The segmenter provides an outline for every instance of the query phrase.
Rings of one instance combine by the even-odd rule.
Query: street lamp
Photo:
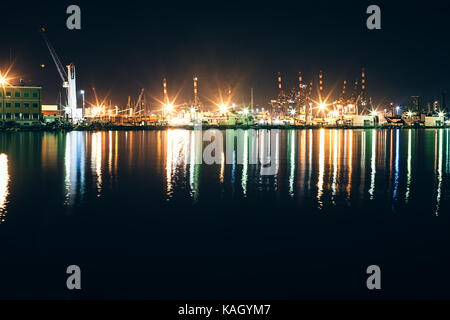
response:
[[[82,97],[82,116],[84,119],[85,115],[85,92],[84,90],[80,90],[80,93]]]

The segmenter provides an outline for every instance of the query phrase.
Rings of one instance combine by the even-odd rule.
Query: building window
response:
[[[17,119],[15,120],[20,119],[20,113],[15,113],[14,115],[14,119]]]
[[[25,108],[29,108],[30,107],[30,103],[26,102],[25,101],[24,106]]]
[[[11,103],[9,102],[8,102],[5,104],[6,108],[10,108],[11,107]]]
[[[29,96],[29,92],[24,92],[23,96],[26,98],[30,97]]]
[[[11,119],[11,113],[6,113],[6,117],[4,118],[8,119]]]
[[[33,103],[33,108],[38,108],[38,103]]]
[[[23,116],[24,119],[29,119],[30,117],[29,118],[29,113],[24,113]]]
[[[20,93],[21,92],[17,91],[16,90],[15,95],[16,98],[20,98]]]
[[[36,113],[33,114],[33,119],[38,119],[38,114]]]
[[[6,92],[6,97],[9,98],[11,97],[11,92]]]
[[[33,98],[38,98],[38,92],[33,92],[32,96],[33,94]]]
[[[15,108],[20,108],[20,103],[16,102],[15,104]]]

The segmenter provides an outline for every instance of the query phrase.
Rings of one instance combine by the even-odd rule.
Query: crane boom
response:
[[[67,73],[54,49],[48,40],[48,39],[45,33],[45,28],[41,28],[41,34],[44,40],[52,58],[54,62],[58,72],[64,84],[66,82],[68,78]]]
[[[144,91],[144,88],[142,88],[136,104],[135,106],[135,110],[136,109],[139,107],[142,100],[143,95]]]

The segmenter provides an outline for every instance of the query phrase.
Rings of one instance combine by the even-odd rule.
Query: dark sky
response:
[[[229,84],[234,88],[235,102],[242,103],[250,101],[250,87],[254,87],[255,102],[263,106],[277,94],[276,72],[282,72],[287,87],[295,86],[298,71],[303,71],[305,82],[312,78],[316,81],[319,68],[324,70],[325,92],[335,87],[336,95],[341,89],[342,80],[354,81],[363,65],[367,75],[367,90],[377,104],[393,100],[402,104],[408,104],[410,95],[420,95],[425,100],[439,98],[442,90],[448,90],[450,73],[449,58],[450,49],[449,32],[450,5],[446,2],[428,1],[351,2],[335,1],[273,1],[269,2],[225,1],[200,2],[196,1],[128,1],[43,1],[2,3],[0,67],[3,71],[8,66],[11,50],[15,63],[13,72],[26,80],[44,86],[44,103],[56,103],[60,87],[60,79],[39,32],[40,25],[47,27],[47,35],[64,64],[72,61],[76,64],[78,88],[87,90],[87,100],[93,100],[91,87],[95,87],[101,97],[109,95],[114,104],[124,105],[129,94],[135,100],[141,88],[145,88],[148,96],[162,99],[162,77],[167,77],[170,97],[180,91],[178,102],[191,99],[192,78],[195,73],[199,78],[200,100],[215,99],[219,88],[224,90]],[[66,7],[71,4],[80,5],[82,13],[82,30],[72,32],[66,28]],[[372,3],[381,6],[382,30],[369,31],[366,27],[366,7]],[[43,70],[39,64],[46,64]]]

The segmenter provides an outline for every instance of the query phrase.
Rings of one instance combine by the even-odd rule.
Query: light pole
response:
[[[84,90],[80,90],[80,94],[82,95],[82,118],[86,117],[85,116],[85,92]]]

